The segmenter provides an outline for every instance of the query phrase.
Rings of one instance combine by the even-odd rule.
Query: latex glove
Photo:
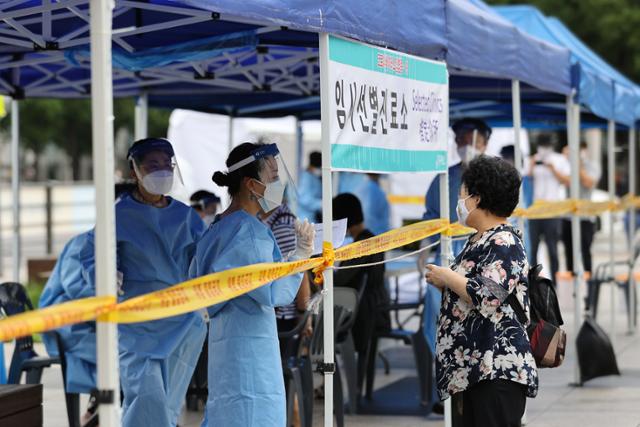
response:
[[[315,227],[305,219],[303,223],[297,219],[295,224],[296,240],[296,248],[292,258],[296,259],[304,259],[308,258],[312,255],[315,236]]]

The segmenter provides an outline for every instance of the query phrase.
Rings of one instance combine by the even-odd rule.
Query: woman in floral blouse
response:
[[[518,320],[506,297],[514,293],[529,317],[527,278],[529,267],[519,231],[510,225],[507,220],[517,205],[521,180],[517,170],[507,162],[497,158],[482,156],[472,161],[462,175],[462,183],[457,209],[460,222],[479,231],[468,242],[450,269],[432,265],[427,266],[427,281],[443,291],[437,336],[436,365],[438,389],[442,399],[454,397],[454,407],[462,407],[462,421],[464,426],[519,426],[525,407],[526,397],[535,397],[538,385],[537,370],[525,328]]]

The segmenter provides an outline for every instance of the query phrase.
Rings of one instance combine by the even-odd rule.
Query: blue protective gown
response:
[[[369,178],[365,173],[353,172],[339,172],[338,179],[338,194],[349,193],[357,195],[360,189],[366,182]]]
[[[291,303],[297,294],[302,275],[298,274],[280,279],[229,301],[212,306],[209,311],[210,316],[208,375],[209,393],[203,426],[246,427],[283,427],[286,423],[286,401],[274,307]],[[195,277],[210,273],[263,262],[279,262],[282,258],[274,237],[270,230],[256,218],[241,210],[221,218],[208,229],[199,243],[191,267],[191,276]]]
[[[192,313],[146,322],[119,325],[119,349],[120,379],[124,396],[122,425],[126,427],[151,426],[175,426],[206,335],[206,328],[201,312]],[[188,269],[198,241],[204,229],[204,223],[193,209],[171,198],[166,208],[157,208],[138,202],[127,193],[116,205],[117,264],[122,277],[119,301],[169,287],[188,279]]]
[[[40,297],[39,307],[43,308],[77,299],[94,296],[94,290],[90,283],[93,279],[95,266],[94,261],[94,235],[92,230],[74,237],[66,244]],[[56,330],[60,337],[65,350],[67,368],[66,373],[66,391],[74,393],[89,393],[96,388],[96,331],[95,322],[85,322],[60,328]],[[43,334],[43,340],[50,356],[58,357],[58,348],[56,340],[52,334]]]
[[[355,193],[360,199],[362,203],[362,208],[366,227],[374,234],[377,235],[384,233],[390,230],[390,208],[386,193],[382,189],[378,183],[368,178],[363,184],[359,191]]]
[[[424,335],[433,356],[435,357],[436,345],[436,331],[442,295],[438,289],[432,286],[428,286],[425,295],[424,306],[423,327]],[[456,210],[461,184],[461,180],[463,169],[462,163],[459,163],[448,168],[449,182],[449,218],[452,224],[458,221]],[[437,175],[431,183],[426,195],[425,204],[426,211],[423,216],[423,220],[429,220],[441,218],[440,207],[440,175]],[[459,240],[452,242],[452,248],[454,257],[464,248],[464,241]],[[440,246],[433,248],[435,252],[435,258],[434,263],[437,265],[442,265],[440,251]],[[434,381],[431,395],[434,403],[437,398],[436,385]],[[437,235],[427,239],[431,242],[434,242],[441,237]]]
[[[322,211],[322,186],[321,179],[308,171],[303,171],[300,177],[300,181],[298,187],[297,216],[300,220],[308,219],[311,222],[315,222],[316,214]]]

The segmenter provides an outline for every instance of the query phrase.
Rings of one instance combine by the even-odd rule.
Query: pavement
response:
[[[532,427],[640,427],[640,332],[631,335],[628,330],[625,305],[622,291],[615,291],[615,305],[611,304],[612,294],[610,286],[603,286],[598,316],[599,323],[609,334],[615,325],[614,344],[621,375],[594,379],[579,387],[573,386],[576,357],[574,342],[576,331],[573,313],[573,291],[571,282],[565,280],[558,282],[558,292],[568,337],[568,346],[564,363],[560,368],[540,370],[540,387],[538,397],[527,400],[526,425]],[[63,427],[67,425],[60,367],[45,370],[43,377],[44,391],[44,427]],[[346,415],[345,426],[363,427],[392,426],[402,427],[417,426],[444,426],[444,417],[433,415],[427,417],[405,416],[378,416]],[[408,376],[415,376],[415,369],[403,363],[400,367],[392,366],[388,376],[379,368],[376,378],[376,389]],[[608,247],[605,240],[606,236],[598,236],[594,248],[595,265],[608,259]],[[184,411],[180,421],[182,427],[200,426],[201,413]],[[313,426],[323,426],[322,401],[315,401]],[[402,344],[386,341],[382,346],[388,352],[398,351]],[[624,258],[624,238],[620,237],[616,258]],[[5,345],[5,360],[10,360],[12,345]],[[616,312],[615,323],[611,323],[613,307]],[[41,345],[37,345],[37,351],[45,353]],[[83,409],[86,405],[86,397],[81,405]]]

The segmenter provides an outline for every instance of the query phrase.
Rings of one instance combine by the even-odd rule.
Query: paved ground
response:
[[[628,335],[623,296],[621,292],[617,296],[617,313],[615,344],[621,376],[600,378],[588,382],[582,387],[571,387],[575,362],[575,348],[571,345],[567,350],[567,359],[561,368],[540,371],[540,390],[538,398],[528,400],[527,415],[527,426],[534,427],[640,427],[640,333]],[[46,370],[44,377],[44,410],[46,427],[66,427],[66,415],[59,368]],[[367,416],[347,416],[345,425],[366,427],[387,426],[444,426],[442,417],[433,416],[429,418],[400,416],[395,417]],[[575,336],[572,308],[572,291],[570,282],[560,282],[559,293],[570,343]],[[606,330],[610,330],[611,307],[610,300],[611,292],[608,288],[602,291],[598,320]],[[391,374],[387,376],[381,371],[377,374],[376,387],[381,387],[404,377],[414,375],[411,369],[400,369],[392,367]],[[199,413],[185,412],[181,421],[181,426],[198,426],[201,418]],[[596,263],[606,259],[606,246],[601,238],[595,245]],[[322,402],[318,401],[315,408],[314,426],[322,426]],[[4,346],[8,358],[12,346]]]

